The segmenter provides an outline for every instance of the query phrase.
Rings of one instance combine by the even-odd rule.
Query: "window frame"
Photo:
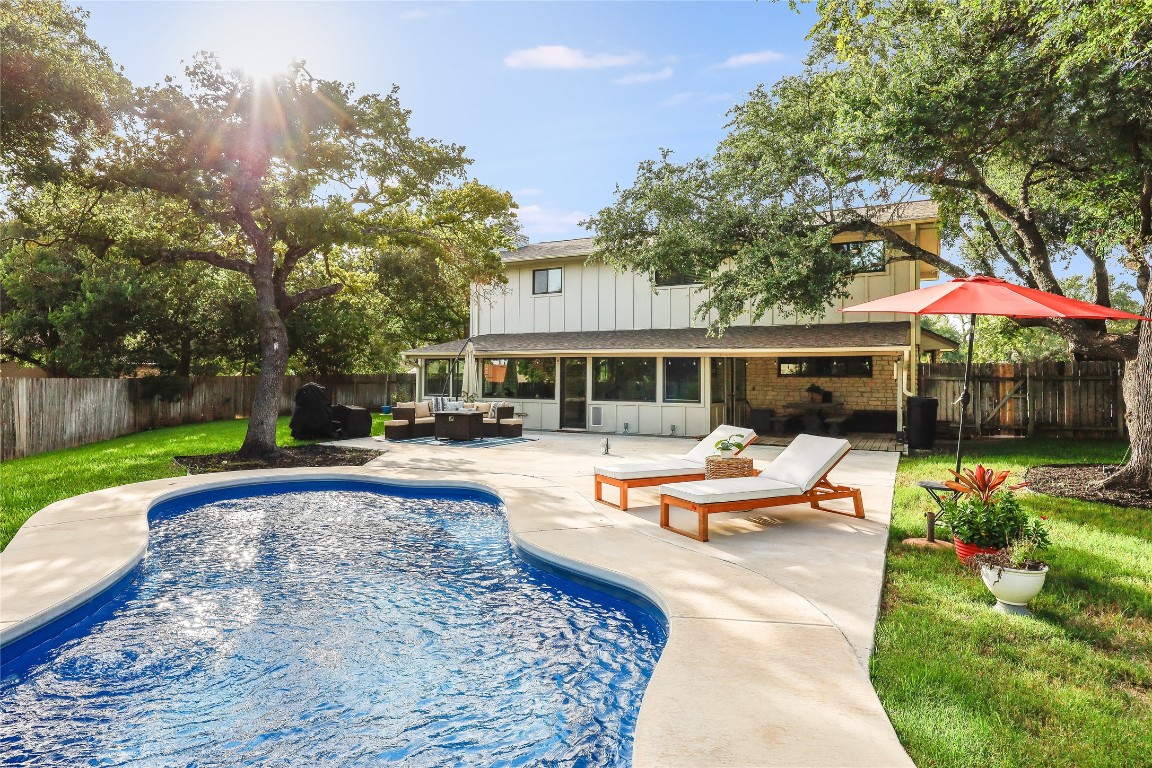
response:
[[[869,246],[875,244],[880,247],[880,254],[881,260],[878,267],[870,269],[854,269],[853,274],[858,275],[869,275],[882,274],[888,272],[888,260],[886,255],[887,247],[887,243],[883,240],[875,239],[871,240],[865,239],[857,239],[832,244],[832,247],[841,251],[846,251],[853,246]]]
[[[654,270],[651,276],[653,287],[657,289],[664,288],[687,287],[702,285],[704,282],[700,275],[688,272],[678,271],[662,278],[660,270]],[[667,280],[676,280],[673,282],[664,282]]]
[[[532,269],[532,296],[554,296],[563,294],[563,285],[564,281],[563,272],[563,267],[546,267]],[[546,291],[537,291],[537,273],[546,273],[545,282]],[[559,287],[555,290],[549,290],[551,282],[550,277],[546,276],[555,271],[559,276]]]
[[[556,368],[556,358],[549,356],[530,357],[482,358],[478,360],[481,368],[480,397],[489,400],[496,400],[556,402],[559,383]],[[552,386],[552,394],[546,397],[537,395],[527,396],[518,391],[513,394],[494,393],[490,394],[485,390],[490,383],[485,374],[487,366],[500,364],[496,361],[502,361],[506,369],[505,376],[505,382],[509,373],[508,368],[512,368],[511,375],[520,376],[519,366],[520,362],[540,361],[547,362],[541,369],[550,369],[552,377],[550,382]],[[519,379],[517,379],[517,390],[519,390]]]
[[[460,396],[463,383],[463,360],[457,360],[453,358],[425,358],[421,372],[424,397],[448,396],[448,392],[430,392],[428,384],[428,369],[430,363],[445,363],[449,370],[448,376],[444,382],[452,381],[453,396]]]
[[[680,404],[702,404],[703,396],[703,367],[700,357],[668,356],[663,358],[663,363],[661,370],[663,378],[662,395],[662,402]],[[674,361],[693,361],[696,366],[696,399],[669,398],[669,363]]]
[[[657,356],[611,356],[603,355],[591,357],[592,386],[591,391],[591,400],[596,402],[617,403],[658,403],[660,394],[659,375],[660,369]],[[620,361],[651,361],[652,365],[651,392],[651,398],[635,399],[629,399],[609,397],[605,396],[601,387],[604,383],[598,379],[601,361],[617,361],[617,366]],[[615,380],[617,371],[614,367],[612,372]]]
[[[873,355],[842,355],[840,356],[804,356],[782,357],[777,358],[777,377],[786,379],[797,378],[821,378],[844,379],[850,378],[869,379],[874,378],[875,370]],[[867,361],[867,373],[853,372],[836,373],[833,369],[835,361]],[[828,362],[828,370],[805,370],[806,365],[815,361]],[[786,365],[799,365],[801,370],[786,373],[782,368]]]

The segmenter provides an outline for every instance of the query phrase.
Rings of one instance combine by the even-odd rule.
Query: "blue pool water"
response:
[[[503,510],[493,498],[477,492],[403,488],[346,483],[294,483],[210,492],[168,503],[153,510],[149,553],[124,590],[52,641],[6,661],[0,686],[0,755],[5,764],[37,766],[457,766],[626,766],[639,702],[666,637],[663,624],[651,608],[527,564],[511,550]]]

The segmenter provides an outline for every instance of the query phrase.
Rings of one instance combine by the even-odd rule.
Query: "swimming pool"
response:
[[[666,639],[663,623],[651,608],[528,564],[511,551],[503,510],[494,497],[474,491],[379,486],[355,481],[282,483],[195,493],[153,509],[148,555],[123,591],[52,642],[6,662],[1,689],[0,752],[8,765],[380,765],[626,765],[640,699]]]

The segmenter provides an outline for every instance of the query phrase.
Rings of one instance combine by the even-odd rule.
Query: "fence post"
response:
[[[1035,429],[1034,424],[1032,390],[1032,380],[1031,376],[1032,366],[1030,363],[1025,365],[1025,429],[1027,437],[1033,437]]]

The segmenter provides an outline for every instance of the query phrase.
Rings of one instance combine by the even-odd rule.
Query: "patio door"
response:
[[[587,429],[587,358],[560,358],[560,396],[561,402],[560,429]]]
[[[723,365],[724,419],[726,423],[734,426],[749,427],[751,418],[751,408],[747,398],[747,360],[743,358],[723,358]]]

